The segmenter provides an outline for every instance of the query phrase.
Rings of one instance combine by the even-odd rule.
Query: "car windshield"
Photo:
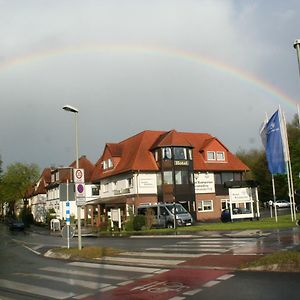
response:
[[[182,205],[176,204],[176,214],[178,214],[187,213],[187,212]],[[170,204],[166,206],[171,213],[174,214],[174,205],[172,204]]]

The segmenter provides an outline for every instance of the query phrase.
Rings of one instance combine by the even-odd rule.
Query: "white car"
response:
[[[290,206],[290,202],[289,202],[285,200],[278,200],[276,201],[275,201],[273,205],[274,207],[276,206],[278,208],[289,208]]]

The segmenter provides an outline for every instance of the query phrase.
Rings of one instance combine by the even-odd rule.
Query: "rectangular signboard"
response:
[[[194,175],[195,181],[195,193],[215,193],[215,183],[214,174],[212,173],[199,173]]]

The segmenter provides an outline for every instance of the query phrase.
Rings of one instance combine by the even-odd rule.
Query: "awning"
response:
[[[120,196],[119,197],[115,197],[99,198],[94,199],[86,203],[86,205],[90,205],[105,204],[124,204],[128,201],[126,200],[131,200],[132,197]]]

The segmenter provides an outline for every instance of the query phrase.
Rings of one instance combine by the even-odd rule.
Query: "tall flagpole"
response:
[[[293,179],[292,172],[290,155],[289,148],[288,138],[287,134],[286,121],[285,116],[281,109],[281,107],[279,107],[280,115],[281,130],[284,147],[284,151],[286,164],[289,193],[290,202],[291,216],[292,221],[296,220],[295,202],[294,195]]]

